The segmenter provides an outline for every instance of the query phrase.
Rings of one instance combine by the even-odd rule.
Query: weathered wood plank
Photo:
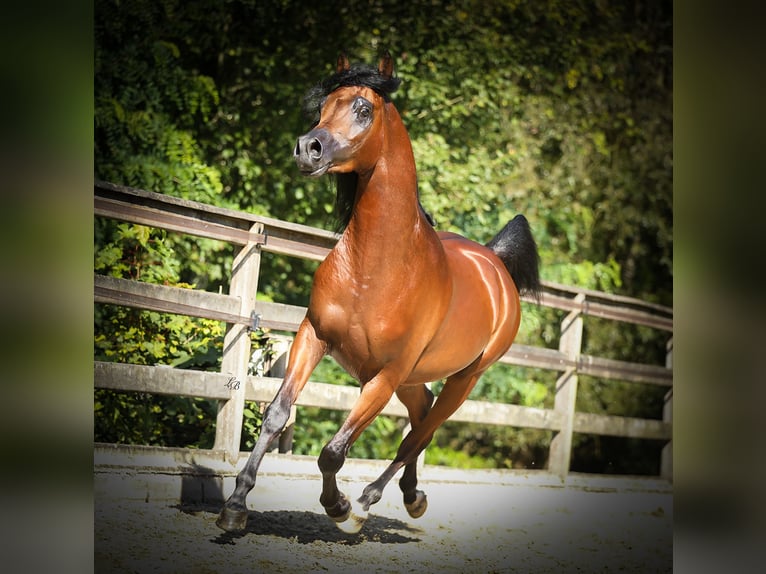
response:
[[[94,211],[97,215],[228,242],[238,245],[257,242],[266,251],[318,260],[322,260],[337,241],[338,235],[328,231],[266,217],[213,206],[156,193],[103,182],[95,182]],[[253,234],[249,229],[259,222],[263,227],[263,234]]]
[[[242,247],[235,255],[231,266],[230,293],[239,303],[238,314],[242,317],[255,317],[254,307],[257,295],[261,253],[260,243],[252,242]],[[245,398],[245,389],[240,385],[233,388],[231,397],[227,401],[220,403],[217,411],[214,449],[226,451],[230,462],[235,462],[240,448]],[[228,324],[224,337],[221,365],[221,372],[238,380],[244,380],[248,373],[251,350],[250,326],[240,324]],[[262,223],[255,223],[250,230],[251,234],[260,234],[263,229]]]
[[[329,253],[331,249],[320,245],[309,245],[300,241],[277,236],[267,233],[265,242],[262,250],[284,255],[309,259],[322,262]]]
[[[667,480],[672,480],[673,476],[673,444],[671,438],[663,448],[661,455],[660,475]],[[666,393],[664,397],[663,414],[663,421],[672,427],[673,415],[673,388],[671,387]],[[673,362],[673,339],[671,338],[666,345],[666,367],[672,370]]]
[[[517,405],[474,400],[468,400],[450,417],[449,421],[454,421],[503,426],[512,426],[524,428],[534,428],[546,430],[556,430],[561,427],[562,421],[560,414],[552,410]]]
[[[524,345],[520,344],[513,344],[509,350],[500,360],[501,363],[510,364],[526,367],[534,367],[555,370],[564,370],[575,365],[565,354],[558,350]]]
[[[671,316],[674,310],[670,307],[622,295],[607,293],[590,289],[568,285],[550,281],[543,281],[543,285],[551,292],[555,291],[568,294],[572,298],[581,293],[585,295],[587,300],[592,301],[601,301],[615,303],[628,306],[637,306],[648,311],[654,311],[660,314]]]
[[[672,425],[661,420],[641,419],[637,418],[577,412],[574,418],[574,431],[579,433],[647,439],[668,440],[672,439]]]
[[[162,211],[190,216],[206,221],[227,227],[249,230],[252,225],[264,219],[251,213],[211,205],[168,195],[103,181],[94,181],[94,198],[104,198],[127,205],[133,205],[149,207]]]
[[[597,317],[617,321],[627,322],[672,332],[673,328],[673,322],[672,317],[667,317],[659,316],[653,313],[640,310],[624,306],[613,305],[596,302],[585,301],[583,308],[583,313],[588,316]]]
[[[254,308],[256,313],[260,318],[260,325],[267,328],[284,331],[297,332],[298,328],[305,317],[306,311],[306,307],[277,303],[261,301],[256,301]]]
[[[228,399],[232,393],[226,386],[231,380],[230,376],[219,373],[187,370],[161,366],[130,365],[118,363],[95,362],[94,387],[125,391],[131,391],[183,396],[191,396],[222,400]],[[554,430],[560,427],[560,417],[552,410],[483,401],[466,401],[449,419],[453,421]],[[296,402],[298,406],[316,407],[335,410],[350,410],[358,399],[360,392],[358,387],[338,385],[309,381]],[[244,400],[271,403],[282,382],[279,378],[247,376]],[[394,395],[382,412],[383,415],[407,418],[406,408]]]
[[[578,384],[578,376],[575,369],[569,367],[558,378],[555,386],[554,409],[560,416],[562,423],[559,430],[552,438],[549,453],[548,469],[562,477],[566,476],[570,466],[577,392]],[[581,310],[574,309],[568,314],[561,323],[561,334],[559,342],[559,350],[571,361],[575,361],[581,350],[583,331],[583,322]],[[578,304],[585,299],[585,294],[578,294],[575,299]]]
[[[324,408],[324,409],[350,411],[361,393],[359,387],[338,385],[309,381],[304,388],[296,402],[300,406]],[[249,376],[248,381],[246,399],[251,401],[268,402],[272,401],[282,382],[279,378]],[[406,409],[395,395],[382,411],[383,415],[402,417],[408,417]]]
[[[94,297],[97,302],[144,308],[157,311],[175,313],[234,322],[245,319],[239,316],[240,301],[237,297],[191,289],[152,284],[95,274],[94,279]]]
[[[238,313],[240,303],[237,297],[191,289],[152,284],[100,275],[94,275],[94,300],[99,303],[105,303],[205,318],[237,324],[251,325],[253,318],[243,316]],[[268,328],[295,332],[305,315],[306,308],[297,306],[268,302],[256,301],[253,306],[255,312],[259,317],[259,326]]]
[[[150,366],[96,361],[94,367],[94,381],[95,387],[129,392],[142,392],[176,396],[197,397],[222,400],[228,399],[232,393],[226,386],[231,377],[220,373],[201,371],[193,371],[173,368],[168,366]]]
[[[634,363],[585,355],[580,355],[577,362],[578,373],[603,378],[672,387],[673,379],[673,370],[663,366]]]
[[[161,228],[176,232],[217,240],[229,242],[238,245],[244,245],[251,241],[262,242],[264,238],[262,235],[254,235],[247,231],[214,223],[206,222],[196,217],[173,213],[143,206],[125,204],[117,201],[96,197],[94,201],[94,211],[96,215],[119,219],[142,225]]]
[[[539,304],[543,306],[568,311],[578,310],[586,316],[590,316],[612,320],[632,323],[672,332],[673,328],[673,322],[672,315],[659,314],[648,304],[649,310],[639,308],[643,302],[639,300],[630,300],[629,304],[616,301],[610,302],[605,302],[598,299],[578,302],[572,297],[548,291],[548,282],[542,281],[543,290]],[[525,295],[520,298],[525,302],[537,303],[533,296]],[[620,301],[628,298],[620,297]]]

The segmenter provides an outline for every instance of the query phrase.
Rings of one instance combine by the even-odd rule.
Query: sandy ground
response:
[[[638,491],[618,492],[582,487],[554,487],[536,484],[469,484],[421,479],[420,486],[428,494],[429,508],[423,518],[411,519],[404,509],[395,479],[388,487],[381,501],[371,508],[369,520],[358,535],[343,535],[324,514],[318,500],[321,485],[318,476],[262,476],[247,501],[251,510],[245,534],[233,536],[215,527],[219,504],[184,504],[103,497],[95,501],[95,571],[99,573],[291,573],[361,573],[438,572],[461,573],[520,572],[623,572],[648,573],[672,571],[672,495],[667,492]],[[365,483],[340,481],[342,490],[354,498],[360,494]]]

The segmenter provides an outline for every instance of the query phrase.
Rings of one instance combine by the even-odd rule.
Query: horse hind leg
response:
[[[398,397],[408,410],[411,428],[412,431],[421,424],[434,403],[434,395],[425,384],[420,387],[401,387],[397,392]],[[403,501],[408,514],[413,518],[418,518],[424,514],[427,508],[427,499],[425,493],[417,488],[417,458],[405,465],[403,474],[399,482],[399,486],[403,494]]]
[[[469,368],[449,377],[435,402],[418,424],[413,424],[411,430],[400,445],[395,459],[378,478],[367,486],[358,501],[365,511],[381,498],[383,490],[387,484],[401,468],[406,467],[400,483],[405,499],[405,507],[412,518],[421,517],[427,508],[427,501],[424,493],[416,489],[417,481],[416,473],[417,457],[430,442],[436,429],[453,414],[464,401],[484,371],[476,371]],[[433,396],[428,390],[431,400]]]
[[[403,495],[405,507],[412,518],[421,517],[427,507],[427,501],[425,493],[417,489],[417,456],[412,461],[404,464],[401,460],[389,466],[379,478],[365,487],[362,495],[358,500],[364,512],[368,511],[369,507],[379,501],[385,487],[391,479],[403,465],[405,469],[403,475],[399,482]],[[397,396],[407,409],[412,432],[422,423],[429,411],[434,401],[434,396],[425,384],[420,385],[399,387],[396,392]]]

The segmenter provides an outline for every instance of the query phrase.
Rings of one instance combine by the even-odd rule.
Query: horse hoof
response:
[[[240,532],[245,530],[248,516],[248,510],[237,510],[226,507],[224,507],[216,521],[217,526],[227,532]]]
[[[366,521],[369,513],[366,511],[356,512],[354,508],[351,508],[345,517],[332,518],[339,529],[346,534],[355,534],[359,532]]]
[[[416,493],[416,498],[414,502],[410,503],[405,503],[405,507],[409,515],[413,518],[418,518],[422,516],[425,512],[428,506],[426,494],[422,491],[418,490]]]

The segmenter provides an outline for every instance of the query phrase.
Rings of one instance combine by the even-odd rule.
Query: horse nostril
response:
[[[311,159],[315,161],[321,158],[323,149],[322,150],[322,145],[320,141],[315,137],[308,145],[308,154]]]

